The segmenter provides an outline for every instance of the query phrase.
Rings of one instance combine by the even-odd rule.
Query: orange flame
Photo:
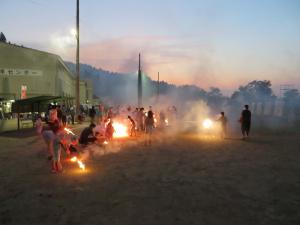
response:
[[[77,163],[80,169],[85,170],[85,164],[75,156],[71,158],[70,161],[74,162],[78,162]]]
[[[85,170],[85,164],[81,163],[83,162],[79,160],[77,160],[77,162],[79,166],[82,170]]]
[[[120,123],[116,122],[114,122],[113,125],[115,131],[113,135],[114,138],[127,137],[129,136],[128,131],[126,126]]]
[[[75,162],[77,161],[77,157],[75,156],[73,156],[70,160],[70,161]]]
[[[64,130],[69,134],[75,135],[71,130],[65,127]]]

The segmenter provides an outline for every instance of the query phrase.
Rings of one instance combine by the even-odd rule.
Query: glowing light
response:
[[[63,129],[69,134],[75,135],[70,129],[66,128]]]
[[[202,124],[205,129],[209,129],[212,128],[213,124],[212,120],[209,119],[205,119]]]
[[[85,164],[81,163],[83,162],[79,160],[77,160],[78,166],[79,164],[80,169],[85,170]]]
[[[165,122],[167,126],[168,124],[168,119],[165,119]]]
[[[154,117],[154,122],[157,123],[157,119],[155,118]]]
[[[127,137],[129,136],[128,131],[126,126],[120,123],[116,122],[114,122],[113,125],[115,131],[113,135],[114,138]]]
[[[75,28],[73,28],[70,30],[70,34],[75,37],[77,36],[77,32]]]
[[[70,161],[74,162],[78,162],[77,163],[80,169],[85,170],[85,164],[75,156],[71,158]]]
[[[104,141],[103,144],[106,145],[109,143],[106,141]]]
[[[77,157],[75,156],[71,158],[70,161],[75,162],[77,161]]]

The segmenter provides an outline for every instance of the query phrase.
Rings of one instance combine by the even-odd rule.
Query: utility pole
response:
[[[159,91],[160,79],[160,75],[158,71],[157,84],[157,102],[159,99]]]
[[[76,50],[76,113],[78,116],[80,109],[80,88],[79,84],[80,78],[80,73],[79,56],[79,0],[77,0],[76,15],[76,39],[77,43]]]
[[[139,54],[139,60],[138,75],[138,106],[139,108],[142,107],[142,81],[141,66],[141,61],[140,52]]]

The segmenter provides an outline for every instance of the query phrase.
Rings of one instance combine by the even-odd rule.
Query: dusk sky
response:
[[[81,10],[80,14],[81,62],[112,71],[121,72],[135,72],[137,68],[138,52],[142,53],[143,71],[155,80],[159,70],[163,80],[176,84],[195,84],[206,89],[211,86],[220,87],[225,93],[249,82],[255,79],[268,80],[272,81],[275,91],[278,91],[280,84],[293,84],[295,88],[300,88],[300,0],[153,0],[149,1],[135,0],[81,0],[80,4]],[[70,32],[75,26],[75,20],[76,0],[0,0],[0,29],[10,42],[54,53],[60,55],[64,60],[75,61],[75,39]]]

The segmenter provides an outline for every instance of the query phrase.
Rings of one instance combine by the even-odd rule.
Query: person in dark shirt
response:
[[[242,139],[248,138],[249,136],[249,134],[251,126],[251,110],[250,112],[249,107],[248,105],[244,105],[245,109],[242,111],[240,120],[241,126],[242,135],[243,135]]]
[[[93,129],[94,127],[95,129],[95,124],[91,123],[89,127],[86,128],[82,131],[79,139],[79,143],[82,144],[86,145],[90,142],[91,143],[95,142],[98,139],[94,136]]]
[[[62,121],[63,113],[59,104],[57,107],[57,117],[60,123]]]
[[[92,124],[93,123],[96,115],[96,111],[94,106],[93,105],[89,112],[89,115],[91,119]]]

